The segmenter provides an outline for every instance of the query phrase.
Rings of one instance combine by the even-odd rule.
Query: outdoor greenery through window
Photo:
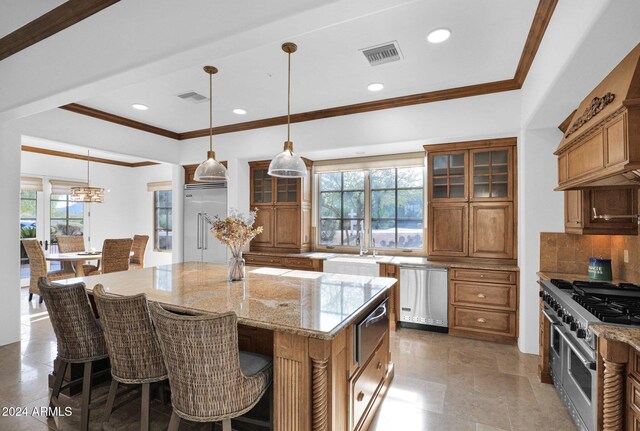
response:
[[[372,237],[377,247],[386,248],[417,249],[423,247],[423,168],[396,168],[380,170],[372,170],[370,174],[371,227]]]
[[[424,175],[422,167],[397,168],[326,173],[318,174],[319,208],[319,244],[329,246],[357,246],[358,231],[365,230],[371,234],[368,240],[370,248],[374,239],[377,248],[404,249],[422,249],[424,244],[423,231],[423,197]]]
[[[37,203],[37,191],[21,191],[20,200],[20,235],[21,239],[36,238]]]
[[[84,227],[84,204],[81,202],[76,202],[69,200],[69,195],[60,195],[52,194],[50,197],[50,242],[52,245],[57,244],[56,236],[65,235],[83,235]]]
[[[172,251],[172,194],[171,190],[154,191],[154,246],[155,250],[166,251]]]

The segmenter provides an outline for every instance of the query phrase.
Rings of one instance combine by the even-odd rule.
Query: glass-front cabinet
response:
[[[467,200],[467,171],[466,167],[467,161],[467,151],[442,154],[435,154],[429,157],[429,176],[431,181],[430,196],[431,200]]]
[[[471,182],[471,188],[470,199],[475,201],[484,200],[507,200],[511,199],[511,174],[510,170],[511,148],[504,148],[502,149],[473,150],[470,152]]]

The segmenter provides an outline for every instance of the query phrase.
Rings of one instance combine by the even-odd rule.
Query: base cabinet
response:
[[[494,203],[471,203],[469,211],[470,212],[469,235],[469,257],[488,258],[513,259],[514,254],[514,229],[513,206],[513,202],[496,202]]]

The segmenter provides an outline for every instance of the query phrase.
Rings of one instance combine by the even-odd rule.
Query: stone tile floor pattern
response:
[[[377,431],[475,430],[480,431],[511,430],[576,430],[553,386],[537,382],[537,356],[520,353],[516,346],[471,340],[435,333],[406,329],[401,329],[391,337],[392,358],[395,364],[395,377],[370,430]],[[44,306],[35,301],[28,303],[26,289],[22,289],[22,341],[0,348],[0,407],[26,407],[30,413],[34,407],[46,406],[48,402],[48,376],[51,371],[56,354],[56,340]],[[37,416],[11,417],[0,416],[0,430],[24,431],[55,430],[75,430],[79,421],[79,410],[75,410],[71,416],[52,419]],[[91,413],[90,430],[139,430],[139,399],[115,410],[108,424],[102,424],[102,409],[97,409]],[[171,408],[154,400],[152,404],[152,429],[163,430],[168,426]],[[180,430],[208,429],[205,425],[183,422]],[[94,389],[94,396],[99,396],[109,390],[106,384]],[[63,400],[71,406],[78,406],[78,398]]]

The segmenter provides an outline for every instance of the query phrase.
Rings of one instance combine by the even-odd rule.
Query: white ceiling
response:
[[[416,0],[372,13],[368,12],[356,18],[290,37],[300,48],[292,57],[292,112],[301,112],[467,85],[513,78],[538,2],[534,0],[455,0]],[[280,49],[280,43],[267,42],[260,46],[228,56],[203,58],[201,66],[212,64],[221,71],[214,78],[214,126],[247,121],[286,114],[286,56]],[[198,66],[186,69],[78,102],[82,104],[178,132],[208,127],[208,103],[192,104],[177,98],[178,94],[191,90],[208,96],[208,77]],[[403,57],[402,61],[371,67],[359,50],[394,40],[399,43]],[[452,29],[451,39],[439,45],[428,44],[425,39],[429,31],[440,26]],[[366,88],[372,81],[385,83],[385,89],[376,93],[369,92]],[[151,108],[147,111],[137,111],[131,108],[131,103],[143,103]],[[235,108],[245,108],[249,113],[241,117],[230,112]]]
[[[67,0],[0,0],[0,37],[3,37],[42,15],[46,13],[65,2]]]

